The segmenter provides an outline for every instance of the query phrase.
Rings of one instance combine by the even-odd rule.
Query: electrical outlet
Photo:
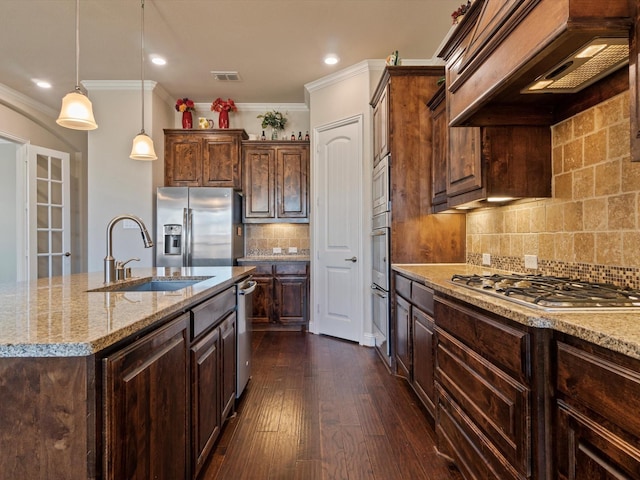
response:
[[[297,247],[289,247],[288,249],[288,253],[291,254],[296,254],[298,251]]]
[[[524,255],[524,264],[525,268],[532,269],[537,269],[538,267],[538,262],[537,255]]]
[[[124,219],[123,222],[123,229],[137,229],[139,228],[137,223],[132,220],[128,219]]]
[[[279,247],[273,247],[273,254],[280,254],[282,253],[282,249]]]
[[[482,265],[489,266],[491,263],[491,255],[488,253],[483,253],[482,256]]]

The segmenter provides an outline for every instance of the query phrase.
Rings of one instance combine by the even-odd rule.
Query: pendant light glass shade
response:
[[[62,100],[62,107],[58,118],[56,121],[57,124],[67,128],[79,130],[93,130],[97,128],[92,109],[92,105],[88,97],[78,90],[67,94]]]
[[[78,130],[93,130],[98,127],[93,114],[92,105],[87,96],[83,94],[79,84],[79,0],[76,0],[76,86],[74,91],[67,94],[62,100],[62,104],[60,113],[56,123],[62,127]]]
[[[130,155],[130,159],[147,161],[158,159],[154,149],[154,145],[152,140],[146,133],[142,132],[133,139],[132,151]]]
[[[141,117],[142,125],[140,133],[134,138],[130,158],[136,160],[150,161],[157,159],[152,139],[144,132],[144,55],[144,0],[141,0],[141,98],[142,104]]]

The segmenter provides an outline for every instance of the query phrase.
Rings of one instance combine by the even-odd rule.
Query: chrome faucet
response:
[[[139,226],[143,240],[145,248],[151,248],[154,244],[148,231],[142,220],[138,216],[127,214],[115,216],[110,222],[107,227],[107,255],[104,259],[104,283],[110,283],[116,279],[115,259],[112,254],[112,234],[115,224],[122,220],[132,220]]]

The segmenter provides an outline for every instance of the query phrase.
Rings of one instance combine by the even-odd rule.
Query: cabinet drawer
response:
[[[508,373],[524,383],[528,383],[531,375],[530,348],[531,341],[529,333],[515,328],[470,309],[459,304],[455,304],[442,298],[436,298],[434,317],[438,327],[454,336],[480,355],[490,360]]]
[[[411,280],[396,273],[395,278],[395,289],[398,294],[402,296],[406,299],[411,299]]]
[[[635,436],[640,438],[640,420],[638,416],[640,409],[640,371],[632,368],[633,359],[610,355],[604,356],[595,351],[587,351],[563,342],[557,342],[557,390],[566,396],[568,402],[578,402],[615,424],[620,426]]]
[[[411,287],[411,301],[422,310],[428,314],[433,315],[434,309],[434,294],[433,290],[419,283],[414,281]]]
[[[206,331],[236,307],[236,299],[235,286],[216,295],[210,299],[197,306],[192,309],[192,338],[195,338]]]
[[[522,472],[527,472],[530,464],[531,438],[529,428],[530,397],[528,388],[476,353],[441,329],[436,327],[437,341],[437,378],[440,386],[455,402],[468,418],[501,453],[507,459]]]
[[[242,263],[243,266],[254,266],[255,270],[253,273],[254,276],[272,276],[272,264],[268,263]]]
[[[275,263],[275,275],[306,275],[307,271],[307,264],[304,262],[297,262],[295,263]]]

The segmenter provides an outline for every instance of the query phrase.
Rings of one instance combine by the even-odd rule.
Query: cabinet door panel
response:
[[[199,186],[202,178],[202,145],[199,137],[190,137],[186,135],[173,135],[165,137],[165,186]]]
[[[272,276],[262,277],[254,276],[253,278],[256,282],[256,288],[253,293],[252,310],[252,324],[267,324],[272,321],[273,311],[274,280]]]
[[[213,447],[215,441],[219,436],[221,425],[220,418],[221,414],[220,399],[218,393],[219,375],[220,330],[216,328],[191,347],[192,391],[192,463],[195,476],[200,471]]]
[[[249,219],[262,219],[275,218],[276,214],[275,209],[275,183],[276,179],[274,150],[270,149],[245,149],[244,156],[244,182],[245,204],[244,218]]]
[[[476,127],[454,127],[449,129],[449,168],[447,174],[447,191],[449,196],[455,195],[481,188],[482,186],[482,179],[480,128]]]
[[[307,147],[301,147],[294,149],[279,149],[277,156],[277,174],[278,218],[304,218],[308,217],[308,193],[307,191],[308,179],[307,180],[309,160]]]
[[[275,284],[276,311],[278,312],[278,316],[277,321],[283,324],[300,323],[306,322],[307,302],[307,277],[276,277]]]
[[[235,311],[225,319],[220,327],[220,334],[222,350],[220,371],[222,372],[221,387],[222,400],[221,407],[222,407],[221,420],[223,423],[233,409],[236,396],[236,315]]]
[[[434,338],[435,326],[433,319],[417,308],[412,307],[413,331],[413,376],[414,386],[430,414],[435,418],[435,402],[434,379],[435,360],[434,347]]]
[[[216,135],[216,136],[203,139],[203,178],[202,185],[213,187],[227,187],[241,189],[239,153],[239,143],[236,138],[232,136]]]
[[[105,437],[107,456],[105,463],[105,478],[116,480],[127,479],[165,479],[188,478],[187,448],[188,442],[188,414],[187,401],[188,395],[187,344],[189,315],[185,315],[103,360],[105,379]]]
[[[410,328],[411,316],[410,311],[411,307],[409,303],[402,298],[396,295],[395,328],[395,341],[396,357],[398,368],[398,375],[404,376],[405,378],[410,379],[411,364],[410,347]]]

